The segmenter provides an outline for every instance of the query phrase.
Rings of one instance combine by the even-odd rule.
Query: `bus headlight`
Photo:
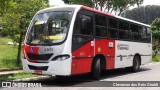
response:
[[[68,54],[64,55],[59,55],[53,58],[52,61],[59,60],[60,61],[68,59],[70,56],[71,55],[66,55]]]

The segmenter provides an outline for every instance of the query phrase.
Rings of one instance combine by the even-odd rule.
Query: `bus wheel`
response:
[[[93,79],[98,80],[100,79],[100,70],[101,72],[100,63],[100,58],[96,58],[96,59],[93,64],[92,73],[92,75]]]
[[[140,70],[140,58],[137,56],[135,56],[133,60],[133,64],[132,69],[133,72],[136,72]]]

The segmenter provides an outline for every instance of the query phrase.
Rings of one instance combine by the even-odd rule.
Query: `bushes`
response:
[[[157,56],[153,57],[152,61],[156,62],[160,62],[160,55],[155,55]]]

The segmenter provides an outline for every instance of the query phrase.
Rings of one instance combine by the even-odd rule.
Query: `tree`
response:
[[[152,23],[152,21],[159,17],[160,17],[160,6],[152,5],[153,6],[147,5],[149,6],[142,6],[138,8],[135,8],[131,10],[127,10],[121,14],[121,16],[127,18],[138,21],[143,23],[150,24]]]
[[[13,37],[18,34],[19,34],[21,30],[19,27],[22,15],[24,17],[22,23],[23,21],[23,26],[22,26],[23,28],[21,29],[26,29],[27,28],[29,24],[31,19],[36,12],[41,9],[45,8],[49,6],[48,4],[48,0],[6,0],[9,2],[3,6],[7,8],[2,9],[0,10],[4,11],[2,15],[0,16],[1,18],[0,23],[0,27],[1,25],[3,29],[2,32],[2,36],[8,36]],[[1,4],[5,3],[5,0],[2,0],[0,3]]]
[[[22,38],[23,34],[22,36],[23,29],[24,30],[28,27],[31,20],[31,19],[36,12],[41,9],[45,8],[49,6],[48,1],[49,0],[8,0],[4,1],[6,0],[1,0],[0,3],[0,4],[4,6],[1,6],[6,8],[1,8],[0,10],[3,11],[0,17],[1,17],[0,24],[1,27],[2,25],[2,33],[1,31],[2,36],[10,36],[16,43],[18,42],[19,44],[17,60],[17,61],[19,65],[20,59],[21,48]]]
[[[152,23],[151,26],[153,39],[153,50],[155,54],[154,57],[155,57],[160,49],[160,18],[156,18]]]
[[[137,4],[138,6],[143,3],[143,0],[62,0],[65,2],[63,3],[70,4],[79,4],[91,7],[102,11],[106,11],[110,13],[112,13],[112,11],[119,12],[119,16],[121,12],[129,8],[129,7],[134,5]]]

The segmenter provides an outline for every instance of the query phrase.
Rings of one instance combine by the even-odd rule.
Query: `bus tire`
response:
[[[100,63],[100,58],[96,58],[94,62],[93,61],[92,74],[93,79],[98,80],[100,79],[100,74],[101,70],[100,66],[101,68]]]
[[[140,60],[139,56],[135,56],[133,60],[133,64],[132,69],[133,72],[138,72],[140,69]]]

